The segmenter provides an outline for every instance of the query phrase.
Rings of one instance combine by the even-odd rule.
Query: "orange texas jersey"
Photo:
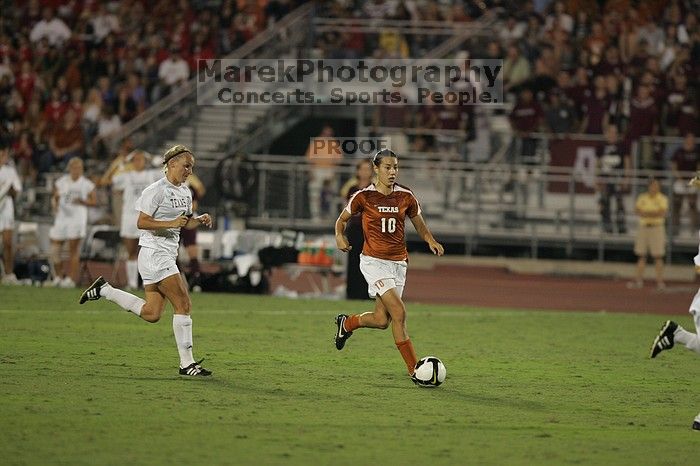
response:
[[[419,203],[410,189],[394,184],[393,190],[388,196],[377,191],[376,186],[372,184],[366,188],[357,192],[352,196],[345,209],[350,214],[361,213],[364,238],[363,254],[377,258],[396,261],[406,260],[408,256],[405,241],[405,222],[406,216],[412,218],[421,213]]]

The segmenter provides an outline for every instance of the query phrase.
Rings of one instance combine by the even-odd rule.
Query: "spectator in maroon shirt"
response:
[[[60,92],[57,88],[53,88],[51,92],[51,99],[45,106],[43,112],[42,119],[45,131],[50,134],[57,125],[63,116],[67,108],[66,104],[62,101]]]
[[[618,76],[622,76],[624,73],[624,65],[620,59],[619,48],[612,46],[606,49],[603,59],[595,66],[594,70],[596,75],[601,75],[606,76],[612,74]]]
[[[671,169],[674,180],[673,193],[672,213],[673,235],[678,234],[680,223],[680,215],[684,201],[687,199],[693,233],[700,228],[700,220],[697,207],[697,195],[695,188],[687,186],[686,180],[690,174],[682,172],[696,172],[700,167],[700,156],[693,133],[687,133],[684,138],[682,146],[676,150],[671,159]]]
[[[582,108],[582,112],[584,116],[581,126],[582,132],[589,134],[602,134],[605,123],[605,119],[610,103],[607,92],[605,78],[602,76],[597,76],[594,81],[594,89],[593,93],[585,102]]]
[[[84,136],[77,117],[75,113],[72,109],[68,109],[65,114],[59,125],[55,127],[49,139],[49,154],[40,163],[39,171],[47,171],[53,168],[53,164],[60,170],[64,169],[70,159],[81,155],[84,147]]]
[[[540,105],[534,98],[532,90],[528,88],[523,88],[520,93],[519,98],[510,115],[510,123],[516,135],[515,143],[521,143],[521,150],[517,162],[532,162],[536,152],[536,139],[532,138],[530,133],[537,131],[540,127],[541,122],[543,118],[543,111]]]
[[[650,136],[654,136],[658,134],[658,125],[659,113],[654,99],[651,95],[651,90],[649,86],[644,85],[640,85],[637,90],[636,96],[631,100],[630,107],[630,116],[626,139],[627,144],[632,151],[634,143],[639,142],[639,165],[643,168],[652,168],[658,161],[653,160],[653,146],[651,140],[641,138]]]
[[[681,74],[672,76],[671,83],[671,87],[667,93],[664,101],[662,122],[663,134],[669,136],[676,136],[680,135],[678,127],[678,123],[682,107],[686,104],[690,102],[689,93],[687,83],[687,77]]]

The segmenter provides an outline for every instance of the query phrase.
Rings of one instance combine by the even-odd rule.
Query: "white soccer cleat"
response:
[[[21,285],[22,283],[17,278],[15,274],[11,273],[6,275],[2,278],[2,284],[9,285]]]
[[[75,288],[76,286],[75,282],[68,276],[66,276],[61,282],[58,287],[65,288]]]

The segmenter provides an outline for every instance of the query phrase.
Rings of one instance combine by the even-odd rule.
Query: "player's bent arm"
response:
[[[93,207],[97,206],[97,202],[96,191],[94,190],[90,192],[85,200],[81,199],[77,199],[74,201],[76,204],[85,206],[89,207]]]
[[[346,210],[344,208],[336,221],[335,226],[335,235],[337,246],[339,249],[347,253],[351,248],[347,239],[344,233],[347,223],[351,217],[351,214]]]
[[[196,217],[188,218],[188,222],[186,223],[185,228],[191,229],[199,226],[200,225],[204,225],[211,228],[213,223],[212,217],[207,213],[200,215]]]
[[[156,220],[151,216],[141,211],[137,221],[137,228],[144,230],[157,230],[165,228],[173,228],[182,227],[186,225],[191,218],[184,216],[180,216],[172,220]]]
[[[410,218],[420,238],[424,240],[429,246],[432,252],[441,257],[444,253],[444,247],[439,243],[435,239],[432,234],[429,230],[421,214],[419,214]]]

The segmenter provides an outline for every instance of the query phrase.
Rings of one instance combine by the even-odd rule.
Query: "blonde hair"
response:
[[[180,144],[178,144],[173,146],[164,153],[163,158],[163,164],[166,165],[172,159],[184,153],[188,153],[192,154],[191,150],[187,147]]]
[[[164,153],[163,158],[163,169],[164,173],[167,173],[168,163],[172,159],[181,155],[185,153],[189,153],[193,155],[190,149],[184,145],[178,144],[173,146]]]
[[[68,170],[74,165],[79,164],[84,170],[84,165],[83,160],[79,157],[72,157],[68,162],[66,166],[66,170]]]

